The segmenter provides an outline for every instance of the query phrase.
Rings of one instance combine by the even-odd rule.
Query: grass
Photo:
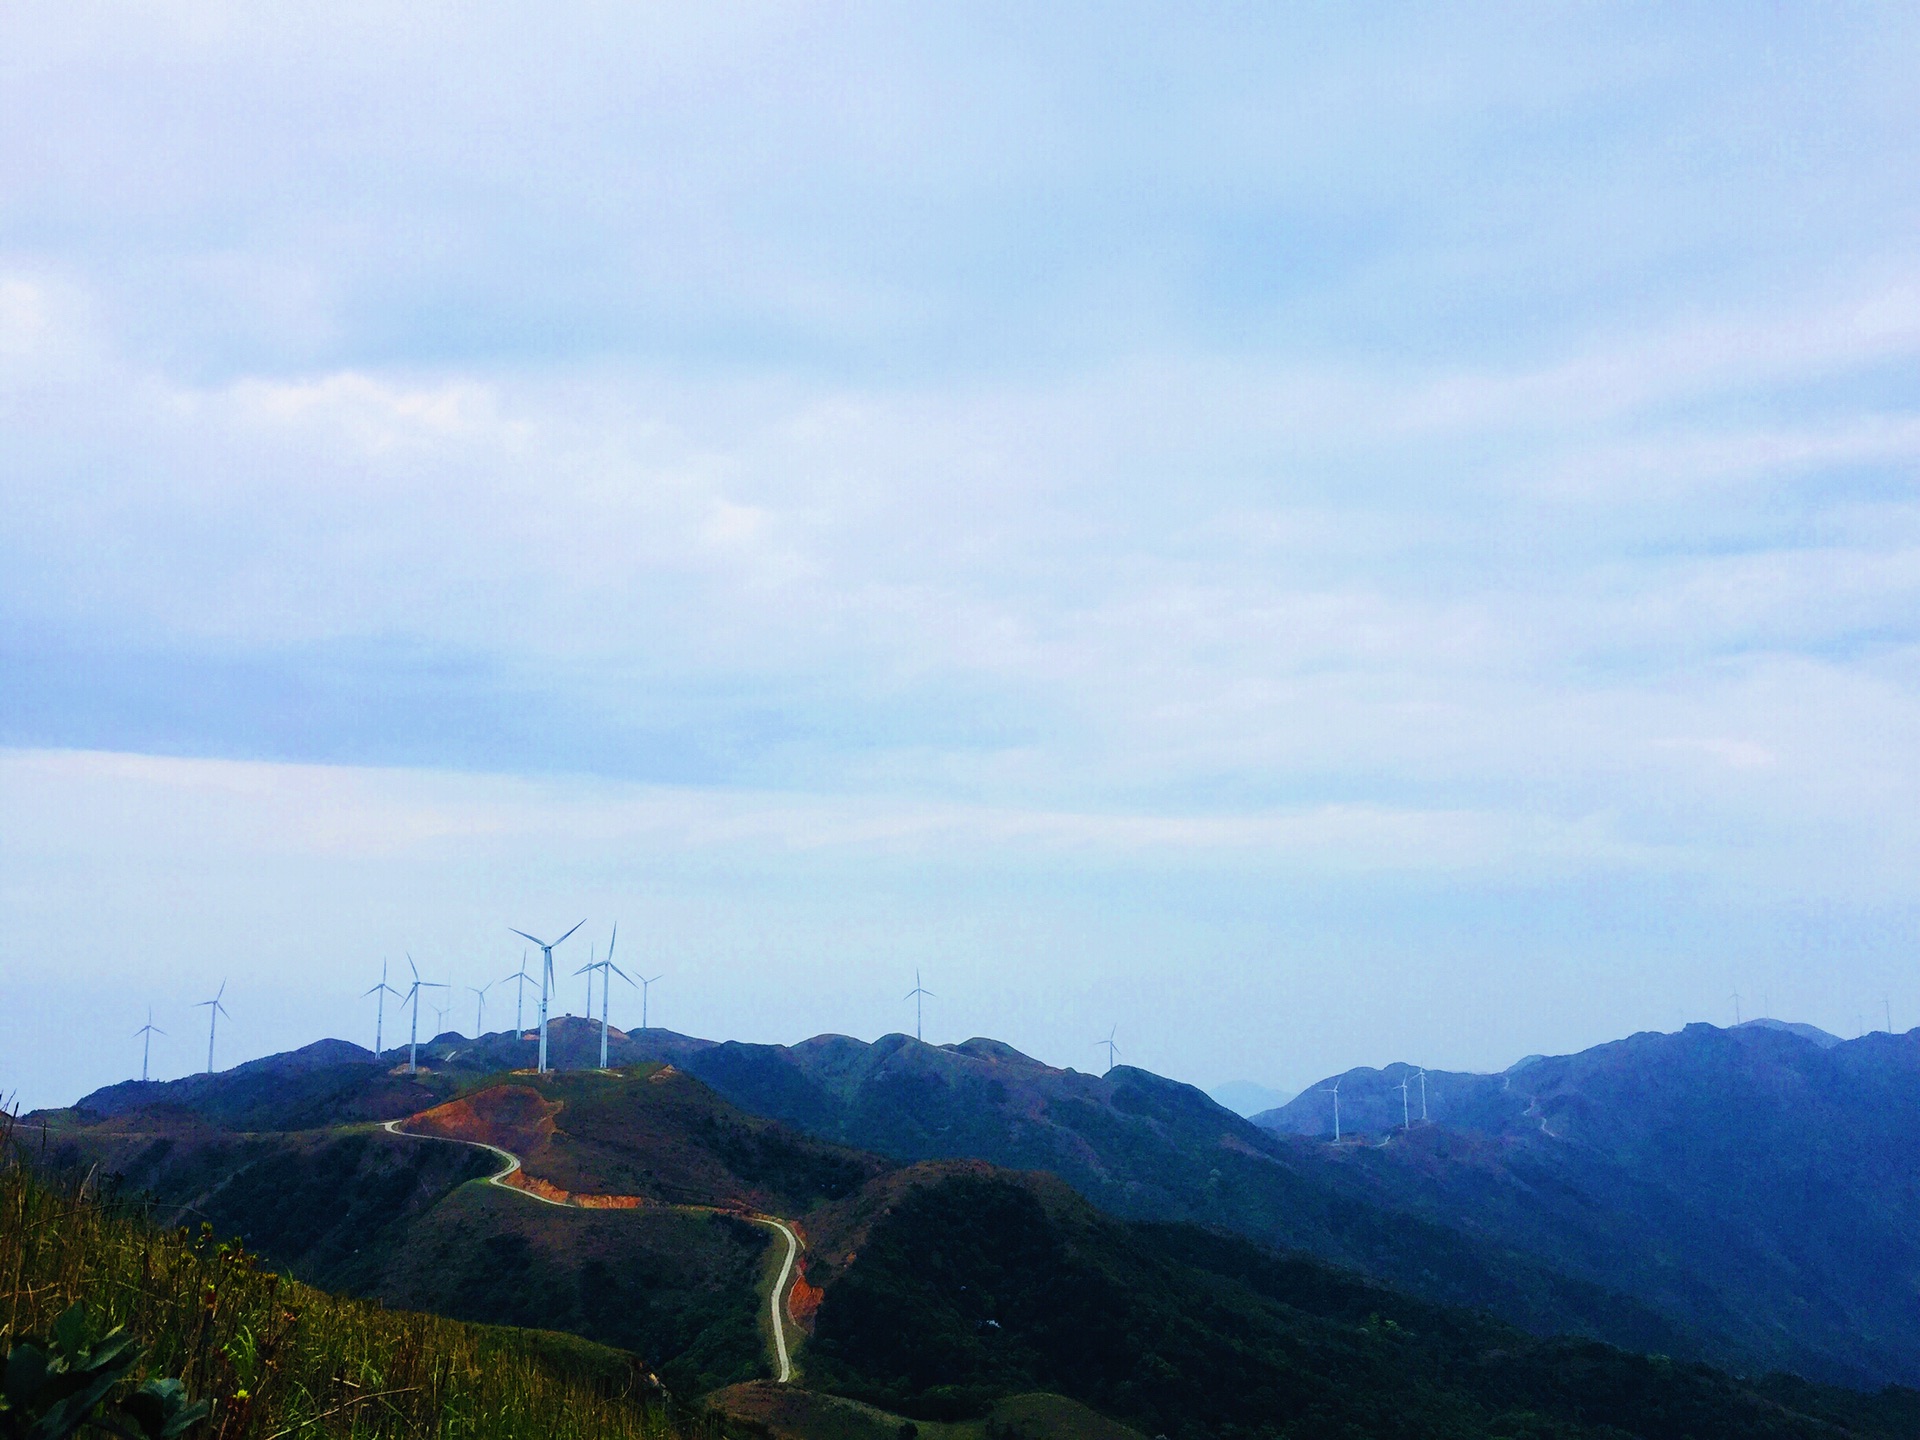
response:
[[[0,1350],[45,1331],[75,1301],[84,1301],[97,1327],[124,1326],[146,1352],[133,1383],[149,1375],[181,1377],[192,1397],[212,1401],[213,1415],[194,1433],[223,1440],[286,1440],[290,1437],[442,1437],[452,1440],[717,1440],[713,1425],[670,1411],[631,1355],[562,1334],[466,1324],[330,1295],[263,1268],[241,1247],[217,1242],[210,1231],[164,1230],[102,1197],[86,1182],[59,1181],[37,1172],[14,1142],[10,1120],[0,1121]]]

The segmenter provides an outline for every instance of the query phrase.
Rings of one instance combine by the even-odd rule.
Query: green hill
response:
[[[1412,1300],[1310,1259],[1282,1257],[1237,1237],[1177,1224],[1129,1224],[1101,1215],[1053,1178],[937,1164],[918,1167],[819,1217],[816,1275],[826,1286],[808,1356],[809,1383],[890,1410],[938,1421],[983,1414],[1007,1395],[1056,1391],[1146,1431],[1183,1440],[1204,1436],[1561,1437],[1570,1440],[1687,1436],[1696,1440],[1920,1434],[1920,1394],[1893,1389],[1875,1397],[1781,1381],[1751,1386],[1707,1367],[1630,1354],[1592,1341],[1535,1339],[1489,1318]]]
[[[470,1440],[711,1440],[711,1428],[672,1413],[643,1367],[630,1355],[556,1333],[474,1326],[331,1295],[261,1267],[242,1249],[155,1224],[85,1185],[53,1183],[20,1159],[8,1136],[0,1136],[0,1351],[24,1354],[79,1301],[94,1333],[123,1326],[141,1357],[116,1388],[121,1394],[148,1378],[180,1378],[191,1398],[212,1404],[211,1417],[188,1434],[232,1440],[274,1440],[295,1434],[372,1440],[376,1437],[460,1436]],[[6,1367],[9,1407],[21,1396],[20,1367]],[[24,1423],[25,1415],[9,1408],[0,1420]]]

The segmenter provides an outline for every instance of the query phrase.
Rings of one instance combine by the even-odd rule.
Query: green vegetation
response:
[[[859,1241],[856,1259],[828,1287],[808,1353],[812,1383],[908,1415],[938,1420],[983,1415],[1000,1397],[1039,1390],[1061,1392],[1147,1431],[1177,1437],[1526,1437],[1547,1440],[1634,1435],[1718,1440],[1916,1434],[1920,1396],[1896,1390],[1874,1397],[1819,1389],[1823,1419],[1706,1367],[1632,1355],[1592,1341],[1534,1339],[1493,1320],[1408,1299],[1311,1260],[1285,1258],[1231,1236],[1180,1225],[1131,1225],[1101,1216],[1056,1183],[963,1173],[940,1178],[902,1194]]]
[[[566,1336],[475,1326],[328,1295],[260,1267],[246,1251],[201,1233],[161,1230],[83,1184],[54,1183],[18,1158],[9,1135],[0,1134],[0,1323],[0,1346],[28,1361],[28,1337],[56,1335],[33,1348],[44,1356],[52,1345],[90,1365],[110,1343],[81,1336],[67,1317],[83,1299],[98,1326],[122,1328],[125,1345],[108,1359],[141,1354],[110,1375],[102,1398],[125,1418],[205,1399],[213,1414],[199,1432],[225,1440],[281,1440],[285,1437],[472,1437],[481,1440],[672,1440],[690,1427],[674,1418],[630,1356]],[[184,1396],[163,1385],[176,1377],[184,1383]]]

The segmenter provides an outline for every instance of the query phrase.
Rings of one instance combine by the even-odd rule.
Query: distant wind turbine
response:
[[[523,1006],[525,987],[533,979],[526,972],[526,956],[524,950],[520,970],[516,973],[510,974],[497,983],[516,982],[516,1023],[515,1030],[516,1036],[524,1034]]]
[[[1110,1035],[1105,1039],[1094,1042],[1094,1048],[1106,1047],[1109,1052],[1109,1073],[1114,1067],[1118,1048],[1113,1037],[1117,1032],[1117,1025],[1110,1027]]]
[[[469,992],[475,994],[477,1003],[476,1014],[476,1039],[485,1034],[484,1023],[484,1008],[486,1001],[486,994],[494,985],[501,982],[496,981],[480,987],[469,986],[465,987]]]
[[[584,918],[554,942],[545,942],[522,931],[508,927],[515,933],[543,950],[543,964],[541,978],[541,994],[539,1044],[537,1068],[540,1074],[548,1072],[548,1022],[549,998],[553,988],[554,978],[552,951],[585,924]]]
[[[647,977],[641,976],[638,981],[643,993],[643,1015],[642,1032],[650,1028],[648,1005],[650,985],[660,980],[663,976]]]
[[[581,968],[586,972],[601,971],[602,1004],[599,1069],[608,1069],[608,999],[610,991],[610,975],[618,975],[632,985],[634,980],[613,964],[612,959],[617,939],[617,922],[610,939],[608,956],[598,962],[590,961],[589,965]],[[591,1020],[591,1009],[586,1017]],[[589,987],[592,978],[589,972]]]
[[[152,1035],[156,1033],[164,1035],[166,1032],[155,1027],[152,1022],[152,1010],[149,1004],[147,1023],[133,1033],[143,1037],[143,1057],[141,1082],[148,1082],[149,1072],[150,1043]]]
[[[934,993],[924,989],[921,983],[921,972],[916,968],[916,985],[904,998],[914,999],[916,1003],[916,1040],[923,1040],[922,1018],[923,1018],[922,1006],[924,998],[938,998]]]
[[[1426,1083],[1426,1073],[1422,1067],[1418,1073],[1422,1098],[1422,1114],[1423,1124],[1428,1122],[1427,1090]]]
[[[1403,1097],[1403,1130],[1410,1130],[1409,1082],[1404,1075],[1397,1087],[1401,1092]]]
[[[413,981],[403,1000],[411,1003],[411,1024],[409,1048],[409,1074],[417,1074],[417,1038],[420,991],[425,988],[448,988],[438,982],[424,982],[420,978],[415,964],[408,953],[408,962],[413,975]]]
[[[1333,1097],[1333,1108],[1335,1132],[1333,1141],[1337,1144],[1341,1137],[1341,1128],[1339,1099],[1340,1079],[1336,1078],[1331,1087],[1322,1087],[1324,1093],[1330,1093]]]
[[[221,1001],[226,983],[223,979],[215,997],[211,1000],[197,1003],[194,1008],[210,1008],[209,1046],[208,1051],[207,1074],[213,1074],[214,1040],[217,1018],[222,1014],[227,1014],[230,1018],[230,1012],[226,1012]]]
[[[1740,998],[1739,992],[1736,990],[1731,997],[1735,1011],[1736,1019],[1736,1029],[1741,1025]]]
[[[377,996],[376,1027],[376,1043],[374,1050],[376,1057],[383,1053],[383,1034],[384,1000],[389,993],[399,998],[401,994],[387,983],[388,963],[383,956],[382,975],[378,984],[363,994],[362,998],[371,995]]]

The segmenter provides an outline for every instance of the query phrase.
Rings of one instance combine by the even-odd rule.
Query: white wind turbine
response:
[[[1330,1093],[1333,1097],[1334,1131],[1334,1142],[1338,1143],[1341,1137],[1341,1128],[1339,1099],[1340,1079],[1336,1078],[1331,1087],[1322,1087],[1323,1093]]]
[[[149,1076],[150,1043],[152,1035],[156,1033],[164,1035],[166,1032],[155,1027],[152,1022],[152,1012],[150,1004],[148,1010],[147,1023],[133,1033],[143,1037],[143,1057],[141,1081],[147,1083]]]
[[[210,1008],[209,1042],[207,1068],[207,1074],[213,1074],[214,1041],[217,1019],[221,1014],[226,1014],[231,1018],[221,1002],[224,992],[224,978],[215,997],[207,1001],[197,1003],[194,1008]]]
[[[649,1011],[649,999],[650,985],[659,981],[663,976],[647,977],[641,976],[638,981],[643,993],[643,1022],[641,1027],[643,1032],[650,1028]]]
[[[448,988],[438,982],[425,982],[420,979],[417,968],[409,953],[407,959],[414,978],[403,1000],[411,1003],[411,1023],[408,1074],[417,1074],[417,1038],[420,991],[424,988]]]
[[[924,998],[938,998],[934,993],[924,989],[921,983],[921,972],[916,968],[916,985],[904,998],[914,999],[916,1003],[916,1040],[923,1040],[922,1021],[922,1006]]]
[[[592,972],[598,970],[601,974],[602,1003],[599,1068],[605,1070],[608,1066],[608,1036],[609,1030],[608,1009],[611,975],[618,975],[631,985],[635,982],[615,965],[612,959],[617,939],[617,921],[610,938],[608,956],[598,961],[590,960],[589,965],[575,974],[587,972],[589,981],[589,1009],[587,1019],[591,1020],[590,1000]]]
[[[540,1028],[538,1058],[538,1073],[545,1074],[548,1070],[548,1011],[554,980],[552,952],[585,923],[583,919],[554,942],[545,942],[524,932],[508,927],[515,933],[542,949],[543,955],[541,982]]]
[[[1109,1060],[1108,1073],[1115,1067],[1118,1048],[1114,1038],[1117,1031],[1117,1024],[1110,1027],[1110,1035],[1104,1039],[1094,1042],[1094,1048],[1106,1048],[1109,1053]]]
[[[1422,1067],[1418,1072],[1418,1077],[1422,1098],[1422,1115],[1423,1123],[1428,1123],[1427,1091],[1426,1082],[1426,1073]]]
[[[1396,1087],[1389,1087],[1399,1089],[1403,1098],[1403,1130],[1410,1130],[1410,1115],[1409,1082],[1403,1073],[1403,1078]]]
[[[377,996],[376,1027],[376,1044],[374,1048],[376,1059],[383,1053],[383,1036],[384,1000],[389,993],[399,999],[402,993],[394,989],[387,983],[388,963],[383,956],[382,974],[379,983],[363,994],[362,998],[371,995]]]
[[[520,971],[508,975],[496,983],[516,983],[516,1037],[524,1034],[523,1007],[525,988],[533,979],[526,972],[526,956],[524,950]]]
[[[496,981],[480,987],[469,986],[463,987],[476,996],[476,1025],[475,1038],[477,1039],[485,1034],[484,1025],[484,1009],[487,993],[494,985],[501,982]]]

